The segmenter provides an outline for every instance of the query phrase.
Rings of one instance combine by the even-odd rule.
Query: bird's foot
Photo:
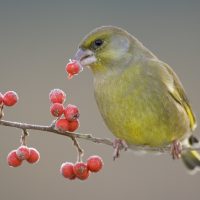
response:
[[[116,138],[113,143],[114,152],[113,155],[113,160],[116,160],[114,159],[119,158],[120,154],[120,152],[123,148],[126,152],[128,148],[128,145],[127,144],[124,140]]]
[[[174,140],[171,146],[171,154],[173,159],[179,159],[181,157],[182,147],[182,146],[179,140]]]

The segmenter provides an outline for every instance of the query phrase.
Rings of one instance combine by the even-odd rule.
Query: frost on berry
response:
[[[77,117],[78,119],[80,114],[79,113],[78,107],[74,105],[70,104],[69,103],[65,109],[64,108],[64,113],[65,117],[68,121],[72,121],[77,119]]]
[[[17,156],[19,160],[27,160],[28,159],[30,155],[30,151],[28,147],[24,145],[23,145],[19,147],[16,152]]]
[[[84,180],[88,178],[89,176],[89,171],[86,164],[82,162],[79,162],[75,164],[73,168],[74,172],[74,173],[77,177],[78,178],[81,180]]]
[[[40,158],[40,154],[38,150],[34,148],[29,148],[30,152],[30,155],[28,159],[26,160],[30,163],[35,163],[39,162]]]
[[[75,60],[69,60],[71,61],[67,64],[65,69],[68,74],[68,78],[70,79],[71,78],[75,75],[76,75],[82,71],[83,69],[79,62]]]
[[[0,95],[0,106],[3,102],[3,96],[1,92]]]
[[[19,98],[16,92],[12,91],[7,91],[3,96],[3,101],[4,105],[8,106],[12,106],[16,104]]]
[[[49,98],[52,103],[58,103],[63,104],[66,98],[66,96],[65,92],[60,89],[54,89],[52,90],[51,90],[49,94]]]
[[[55,126],[57,130],[62,131],[62,132],[69,131],[69,122],[65,119],[60,119],[57,121],[56,122]]]
[[[16,155],[16,150],[14,150],[10,152],[7,157],[7,162],[9,166],[13,167],[17,167],[21,165],[22,164],[22,160],[19,160],[17,154]]]
[[[101,157],[96,155],[92,156],[90,156],[87,161],[87,165],[88,169],[92,172],[97,172],[101,170],[103,166],[103,161]]]
[[[51,114],[56,117],[60,117],[63,113],[64,112],[64,108],[63,104],[59,103],[55,103],[51,105],[50,110]]]
[[[79,125],[79,121],[77,118],[76,120],[69,122],[69,124],[68,131],[73,132],[78,129]]]
[[[74,164],[69,162],[66,162],[62,164],[60,168],[60,172],[64,177],[69,179],[72,180],[76,178],[76,176],[73,170]]]

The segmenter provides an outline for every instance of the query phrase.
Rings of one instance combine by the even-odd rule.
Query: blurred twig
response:
[[[0,104],[0,121],[4,114],[3,111],[3,104]]]

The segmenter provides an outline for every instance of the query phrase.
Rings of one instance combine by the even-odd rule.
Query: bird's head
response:
[[[79,46],[78,50],[74,58],[76,60],[80,61],[81,65],[90,67],[94,73],[104,72],[112,68],[112,70],[120,66],[120,67],[124,65],[131,59],[133,46],[134,45],[133,38],[129,33],[122,29],[117,27],[109,26],[104,26],[94,30],[87,35],[82,41]]]

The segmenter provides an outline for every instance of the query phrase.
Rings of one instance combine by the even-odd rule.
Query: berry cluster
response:
[[[78,121],[79,115],[79,111],[76,105],[68,104],[65,108],[63,104],[64,104],[66,97],[66,95],[62,90],[58,89],[54,89],[50,92],[49,97],[49,98],[52,104],[50,108],[50,111],[53,116],[59,118],[56,122],[55,127],[60,131],[67,131],[74,132],[79,126],[79,119]],[[60,118],[61,117],[63,118]]]
[[[66,99],[66,95],[62,90],[58,89],[54,89],[49,93],[49,98],[52,104],[50,108],[50,111],[53,116],[58,118],[55,123],[55,127],[57,130],[65,132],[66,131],[74,132],[79,126],[79,121],[78,119],[80,114],[78,109],[76,105],[68,104],[65,108],[64,105],[63,105]],[[87,161],[86,163],[82,162],[78,162],[74,164],[70,162],[66,162],[61,165],[60,172],[64,177],[69,179],[72,180],[76,178],[83,180],[87,179],[91,171],[92,172],[97,172],[102,168],[103,164],[103,163],[102,159],[98,156],[91,156]],[[71,62],[69,66],[69,70],[71,68],[70,67],[74,66]],[[75,71],[73,71],[73,76],[75,73]]]
[[[64,177],[69,179],[72,180],[76,178],[81,179],[79,180],[84,180],[88,178],[90,174],[90,172],[98,172],[102,169],[103,165],[103,161],[102,161],[101,157],[94,155],[96,156],[91,156],[88,158],[86,163],[82,162],[78,162],[74,164],[70,162],[66,162],[61,165],[60,172]]]
[[[0,93],[0,105],[11,106],[15,105],[17,102],[19,98],[18,97],[17,93],[13,91],[7,91],[4,95]]]
[[[25,145],[21,145],[17,150],[13,150],[8,154],[7,159],[8,165],[12,167],[17,167],[21,165],[24,160],[25,160],[30,163],[35,163],[39,161],[40,157],[40,155],[38,151],[34,148],[29,148]],[[8,91],[4,94],[0,93],[0,106],[2,111],[4,105],[7,106],[11,106],[15,105],[18,101],[19,98],[16,92],[12,91]],[[25,141],[25,137],[24,135],[24,139]],[[1,117],[3,116],[2,114]]]
[[[21,165],[24,160],[26,160],[28,162],[32,164],[33,163],[37,163],[39,161],[40,157],[40,153],[34,148],[30,148],[24,145],[21,145],[17,150],[13,150],[8,154],[7,159],[8,165],[12,167],[17,167]]]
[[[65,67],[67,74],[68,72],[68,78],[70,79],[75,75],[76,75],[82,71],[83,69],[80,63],[76,60],[70,60],[70,62],[66,65],[66,69]]]
[[[66,99],[66,93],[59,89],[53,89],[49,94],[49,98],[52,104],[50,108],[50,111],[53,116],[57,118],[53,124],[52,127],[62,132],[68,131],[73,133],[79,126],[79,110],[77,106],[70,104],[64,107],[64,103]],[[60,173],[66,178],[71,180],[76,179],[84,180],[88,178],[91,172],[97,172],[101,170],[103,166],[103,162],[101,157],[95,155],[88,158],[86,162],[82,162],[82,154],[78,153],[78,161],[74,164],[70,162],[66,162],[61,165],[60,169]],[[21,165],[25,160],[29,163],[37,163],[40,158],[40,154],[35,148],[31,148],[27,147],[25,140],[28,134],[27,130],[23,130],[23,134],[21,138],[21,146],[17,149],[10,152],[7,157],[7,162],[10,167],[17,167]],[[0,92],[0,108],[2,112],[4,106],[12,106],[17,103],[18,99],[19,99],[17,93],[13,91],[8,91],[3,96]],[[79,63],[76,61],[71,61],[66,68],[71,78],[74,75],[79,73],[81,70]],[[3,116],[1,114],[0,118]],[[76,144],[77,148],[79,148]]]

